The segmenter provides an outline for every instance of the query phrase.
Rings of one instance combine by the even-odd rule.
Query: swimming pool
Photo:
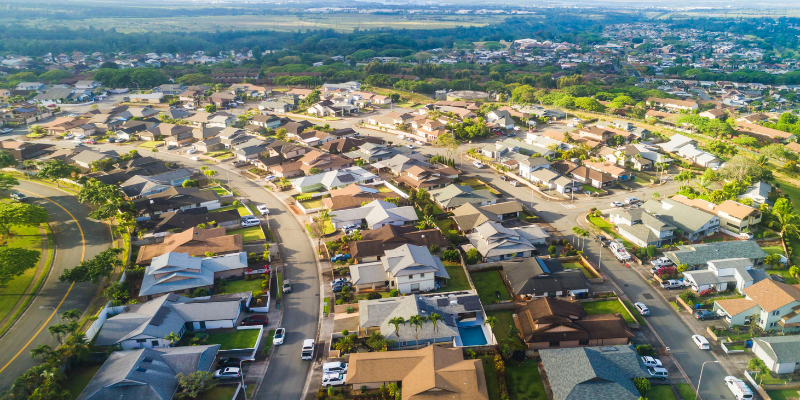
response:
[[[460,327],[458,328],[461,339],[463,346],[473,346],[486,345],[487,343],[486,337],[485,337],[481,326],[472,326],[470,327]]]

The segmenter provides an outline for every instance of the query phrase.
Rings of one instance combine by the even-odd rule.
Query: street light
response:
[[[247,386],[244,381],[243,363],[246,361],[250,361],[251,362],[256,360],[254,359],[242,359],[240,362],[240,375],[242,382],[242,390],[243,388],[245,394],[245,398],[247,397],[246,394],[246,390]]]
[[[713,361],[707,361],[702,364],[701,369],[700,378],[699,376],[698,383],[696,393],[696,398],[699,398],[699,394],[700,384],[701,384],[703,371],[705,364],[710,363],[719,363],[718,359]]]
[[[57,322],[60,324],[61,323],[57,308],[56,307],[40,306],[39,309],[51,309],[54,311],[57,318]]]

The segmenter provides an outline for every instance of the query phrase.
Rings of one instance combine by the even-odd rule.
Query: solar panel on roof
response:
[[[551,273],[549,269],[546,265],[542,259],[536,258],[537,263],[543,271],[544,272],[548,274],[550,274]]]
[[[450,303],[449,302],[446,298],[440,298],[435,300],[437,300],[437,306],[442,307],[446,306]]]
[[[348,174],[344,174],[339,176],[338,177],[339,181],[342,182],[350,182],[355,180],[355,179],[352,175]]]
[[[150,324],[154,326],[160,326],[163,322],[170,311],[170,308],[161,306],[158,310],[154,315],[151,320]]]
[[[443,319],[446,325],[451,326],[456,326],[455,320],[453,316],[450,314],[444,314],[443,317]]]

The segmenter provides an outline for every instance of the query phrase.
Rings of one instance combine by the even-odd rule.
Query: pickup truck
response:
[[[283,293],[291,293],[292,289],[291,288],[291,282],[288,278],[283,281],[283,285],[282,289]]]
[[[679,281],[672,279],[668,280],[665,280],[660,283],[661,287],[667,290],[678,289],[682,288],[684,285]]]
[[[660,269],[660,268],[674,265],[674,263],[667,257],[659,257],[661,258],[654,259],[651,263],[653,266]]]

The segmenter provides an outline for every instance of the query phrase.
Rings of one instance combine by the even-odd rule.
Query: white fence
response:
[[[409,196],[406,194],[401,190],[395,186],[393,185],[388,181],[384,181],[383,184],[395,192],[404,199],[408,199]]]
[[[97,315],[98,319],[93,322],[86,332],[86,337],[88,341],[92,341],[102,327],[104,323],[107,319],[124,311],[126,307],[125,305],[117,306],[111,306],[111,302],[108,302],[105,307],[101,310],[99,314]]]

